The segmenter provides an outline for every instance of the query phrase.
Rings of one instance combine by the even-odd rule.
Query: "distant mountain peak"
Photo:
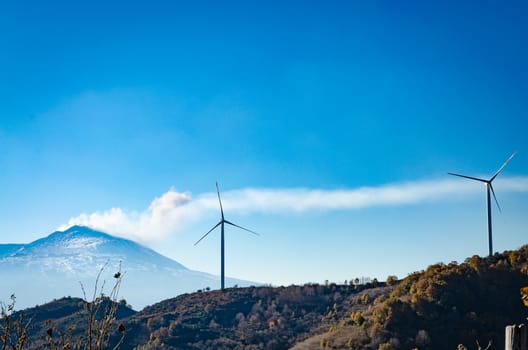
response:
[[[101,231],[96,230],[86,226],[75,225],[63,231],[56,231],[50,234],[47,238],[54,237],[70,237],[81,236],[100,237],[110,239],[115,239],[116,237]]]
[[[92,284],[101,268],[106,265],[110,280],[120,265],[126,275],[122,288],[123,296],[136,306],[142,305],[179,294],[209,287],[214,289],[219,283],[219,277],[201,272],[189,270],[181,264],[133,241],[115,236],[83,226],[73,226],[63,231],[56,231],[43,238],[34,241],[28,244],[0,244],[0,278],[2,282],[2,290],[6,289],[16,293],[22,303],[30,301],[29,305],[78,292],[80,280],[86,285]],[[230,279],[229,284],[248,285],[252,283]],[[47,294],[46,300],[41,299]]]

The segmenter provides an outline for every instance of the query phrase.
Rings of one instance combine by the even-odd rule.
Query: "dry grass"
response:
[[[81,284],[84,300],[84,309],[85,319],[81,331],[71,328],[65,331],[57,328],[48,320],[45,339],[30,339],[30,332],[31,320],[25,321],[23,312],[15,312],[15,305],[16,299],[14,295],[11,296],[11,301],[7,304],[0,302],[0,350],[19,350],[45,347],[51,350],[59,349],[64,350],[104,350],[108,349],[117,350],[122,344],[126,334],[126,330],[123,324],[117,324],[116,317],[119,305],[118,298],[122,280],[124,275],[121,271],[121,265],[114,275],[113,287],[108,295],[104,294],[105,281],[101,281],[101,276],[106,267],[106,263],[99,271],[92,292],[88,298],[85,287]],[[114,340],[112,344],[110,339]]]

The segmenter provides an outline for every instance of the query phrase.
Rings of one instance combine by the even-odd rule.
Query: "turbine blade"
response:
[[[499,212],[502,212],[501,208],[495,194],[493,187],[490,182],[490,188],[492,193],[497,206],[499,210]]]
[[[474,177],[472,177],[464,175],[453,173],[447,173],[450,175],[456,176],[469,179],[478,181],[486,183],[488,183],[488,181],[487,180]]]
[[[201,241],[211,232],[216,228],[223,222],[221,221],[219,222],[204,235],[193,245],[195,246]]]
[[[491,182],[492,181],[496,178],[505,167],[512,159],[515,156],[517,152],[516,150],[504,163],[491,178],[489,181]]]
[[[217,193],[219,201],[221,211],[221,215],[222,219],[222,221],[224,217],[222,203],[221,201],[219,189],[218,182],[216,182]]]
[[[231,225],[244,230],[249,232],[255,235],[260,236],[260,234],[251,230],[248,229],[235,224],[229,221],[225,220],[224,221],[224,222]]]

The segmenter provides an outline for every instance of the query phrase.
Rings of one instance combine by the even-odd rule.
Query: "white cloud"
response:
[[[82,225],[106,232],[128,237],[143,241],[154,240],[164,237],[177,229],[183,221],[192,217],[186,210],[188,204],[191,200],[191,196],[188,192],[180,193],[171,188],[168,192],[153,200],[148,208],[142,212],[131,211],[127,212],[120,208],[112,208],[103,212],[97,212],[90,214],[82,214],[69,220],[67,224],[61,225],[58,229],[63,230],[74,225]]]
[[[222,203],[226,211],[247,213],[262,212],[276,214],[301,213],[308,211],[352,210],[372,207],[396,205],[407,205],[448,198],[484,193],[484,186],[474,182],[456,179],[448,179],[439,181],[423,181],[350,189],[325,190],[300,188],[292,189],[255,189],[251,188],[222,192]],[[218,210],[218,201],[215,193],[202,194],[193,199],[189,192],[178,192],[171,188],[168,192],[153,200],[149,207],[142,212],[126,211],[120,208],[114,208],[101,212],[80,215],[69,220],[67,224],[60,226],[59,231],[74,225],[83,225],[106,232],[142,241],[150,241],[160,239],[182,228],[184,224],[200,219],[206,212]],[[496,180],[494,184],[498,195],[507,192],[528,192],[528,177],[511,177]]]

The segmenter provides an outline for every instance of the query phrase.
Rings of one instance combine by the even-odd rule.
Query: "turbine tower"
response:
[[[242,227],[231,222],[225,219],[224,216],[222,204],[219,191],[218,182],[216,182],[217,193],[220,207],[221,218],[219,222],[213,227],[194,244],[194,247],[216,228],[219,226],[221,227],[221,290],[225,290],[225,275],[224,270],[225,272],[224,253],[224,224],[228,224],[239,228],[258,236],[259,234],[246,228]]]
[[[486,185],[487,199],[487,223],[488,229],[489,251],[489,256],[493,256],[492,239],[492,221],[491,202],[490,191],[500,212],[501,209],[495,194],[492,184],[493,180],[500,174],[505,167],[511,160],[515,156],[516,152],[514,152],[503,164],[495,173],[489,180],[459,174],[453,173],[448,173],[448,174],[468,179],[477,181],[482,182]]]

